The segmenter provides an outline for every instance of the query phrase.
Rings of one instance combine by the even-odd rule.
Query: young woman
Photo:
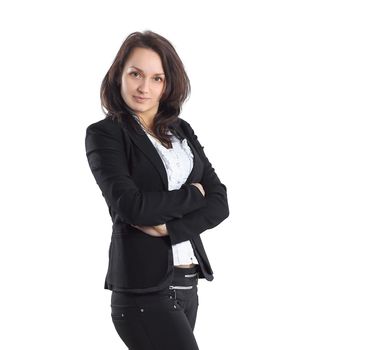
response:
[[[101,99],[106,117],[88,126],[86,133],[86,153],[90,168],[108,206],[113,223],[109,255],[109,263],[104,288],[111,290],[111,317],[117,332],[126,345],[132,350],[194,350],[199,349],[193,333],[196,320],[198,305],[197,283],[199,278],[213,280],[213,273],[200,237],[201,233],[216,226],[229,216],[226,187],[220,181],[189,123],[179,117],[182,105],[190,93],[190,83],[181,61],[173,46],[167,39],[151,31],[131,33],[123,43],[101,85]]]

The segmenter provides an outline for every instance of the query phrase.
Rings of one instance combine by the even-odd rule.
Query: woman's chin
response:
[[[144,114],[151,113],[151,112],[156,113],[158,109],[158,106],[156,110],[155,106],[150,106],[150,107],[132,103],[133,104],[129,104],[130,109],[134,111],[132,112]]]

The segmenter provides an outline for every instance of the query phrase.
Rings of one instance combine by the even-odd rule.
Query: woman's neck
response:
[[[155,117],[154,115],[152,116],[144,115],[140,114],[136,114],[140,121],[147,129],[152,130],[154,118]]]
[[[135,114],[135,115],[138,119],[141,125],[147,130],[151,132],[153,132],[153,119],[155,118],[151,118],[140,116],[142,115]]]

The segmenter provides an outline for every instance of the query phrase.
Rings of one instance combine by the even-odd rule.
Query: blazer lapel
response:
[[[163,182],[166,189],[168,189],[168,184],[167,173],[162,160],[160,156],[149,138],[146,134],[142,129],[138,132],[134,129],[130,122],[124,120],[123,125],[124,125],[124,129],[129,135],[132,140],[136,145],[148,158],[152,163],[158,172]],[[136,123],[139,128],[142,128],[135,119],[131,116],[131,122]]]
[[[124,129],[129,135],[132,140],[141,150],[148,158],[152,163],[158,172],[163,182],[166,189],[168,189],[168,181],[166,169],[160,156],[149,138],[146,134],[141,128],[141,127],[133,116],[130,121],[123,119],[123,125]],[[192,182],[198,169],[197,168],[201,165],[199,161],[198,154],[191,141],[188,139],[180,125],[177,125],[170,130],[179,134],[182,138],[186,138],[189,146],[194,156],[193,167],[186,181],[186,183]],[[138,127],[139,132],[133,128],[132,123],[136,123]]]

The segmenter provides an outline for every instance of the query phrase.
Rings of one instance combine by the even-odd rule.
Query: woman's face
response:
[[[122,72],[121,83],[121,95],[126,104],[138,115],[142,117],[147,117],[149,120],[153,118],[158,109],[160,100],[165,87],[165,76],[160,56],[153,50],[145,48],[134,48],[126,62]]]

